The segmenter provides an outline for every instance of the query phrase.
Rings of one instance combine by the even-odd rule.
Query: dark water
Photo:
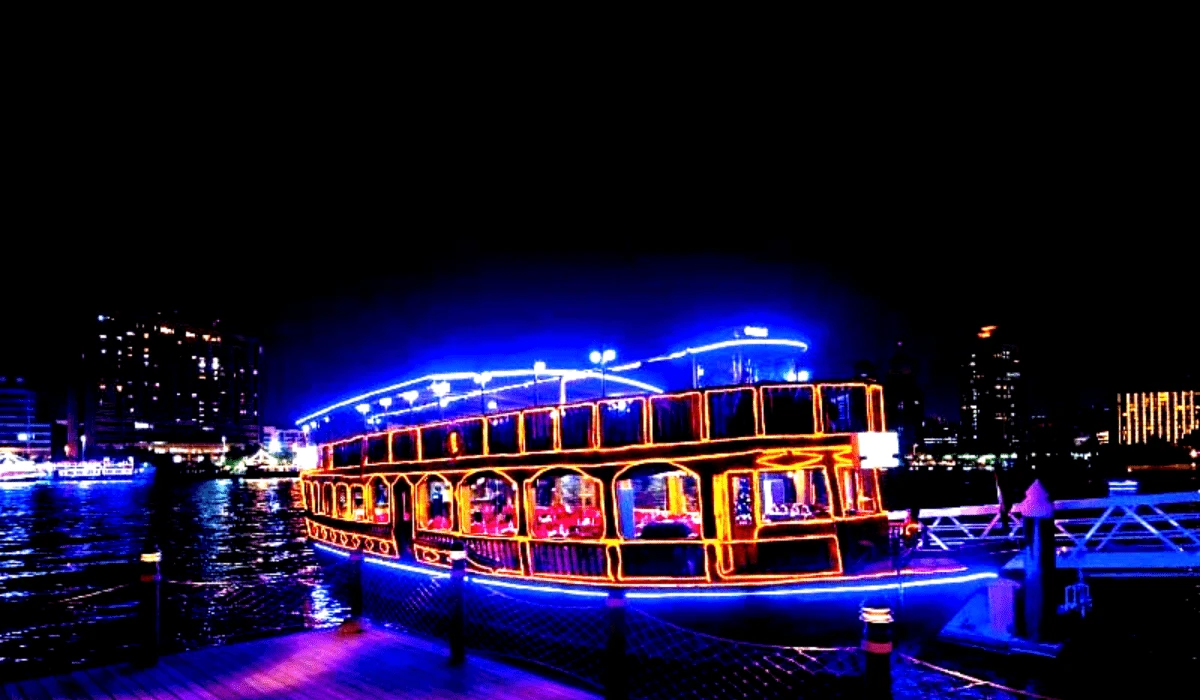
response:
[[[163,552],[163,651],[188,649],[302,628],[336,624],[346,614],[337,582],[321,567],[305,538],[296,480],[271,480],[38,484],[0,486],[0,680],[62,672],[76,666],[127,660],[135,652],[141,631],[137,625],[137,558],[146,542],[157,541]],[[1200,579],[1149,579],[1091,580],[1096,612],[1060,660],[1009,658],[913,639],[899,639],[901,652],[970,676],[1049,697],[1191,697],[1189,689],[1200,672]],[[896,677],[897,697],[1018,697],[964,681],[942,682],[942,676],[906,672],[898,662]]]
[[[139,592],[137,560],[145,544],[155,542],[163,551],[161,645],[168,652],[228,642],[278,631],[335,624],[345,613],[305,540],[298,482],[293,479],[175,482],[150,480],[134,482],[83,482],[0,486],[0,678],[22,677],[66,670],[75,665],[128,660],[142,636],[135,614]]]

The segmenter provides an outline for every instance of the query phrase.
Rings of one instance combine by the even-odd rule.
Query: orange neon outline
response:
[[[464,473],[453,487],[459,491],[456,495],[459,510],[460,534],[464,537],[470,537],[483,539],[516,540],[519,535],[490,535],[478,533],[469,533],[465,531],[466,524],[470,522],[470,516],[471,500],[466,492],[470,487],[468,481],[473,480],[481,476],[493,475],[509,483],[512,491],[512,501],[518,532],[521,520],[519,489],[516,480],[504,473],[489,469],[479,469]]]
[[[589,474],[577,467],[564,465],[565,466],[548,466],[537,471],[525,480],[524,496],[525,502],[528,538],[532,541],[583,542],[606,542],[605,538],[570,538],[538,537],[531,534],[533,530],[533,519],[536,513],[534,498],[534,483],[544,474],[551,471],[568,471],[576,473],[584,479],[594,481],[599,487],[597,491],[597,502],[605,527],[608,522],[608,514],[604,491],[604,482],[598,478]]]
[[[366,479],[365,484],[364,493],[369,496],[371,515],[367,522],[380,525],[392,523],[392,484],[380,474],[374,474]],[[387,498],[387,511],[388,519],[382,523],[374,519],[376,509],[374,491],[374,484],[378,482],[384,485]],[[368,500],[364,498],[364,506]]]

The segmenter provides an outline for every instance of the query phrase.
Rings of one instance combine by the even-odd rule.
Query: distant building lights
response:
[[[30,435],[27,433],[18,433],[17,440],[22,442],[30,440]]]
[[[743,330],[743,334],[747,337],[762,338],[768,338],[768,329],[764,327],[746,326]]]

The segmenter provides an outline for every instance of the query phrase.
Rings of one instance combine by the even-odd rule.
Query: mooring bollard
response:
[[[628,667],[626,661],[627,637],[626,598],[624,589],[610,589],[607,599],[608,635],[606,646],[605,671],[605,700],[626,700],[628,695],[627,682]]]
[[[151,666],[158,662],[160,643],[160,621],[161,553],[156,546],[150,544],[140,556],[139,569],[139,615],[142,632],[139,660],[142,665]]]
[[[347,564],[348,568],[347,601],[349,608],[349,614],[347,618],[339,627],[338,631],[342,634],[354,634],[361,633],[364,629],[362,617],[363,613],[363,589],[362,576],[364,553],[361,545],[350,553]]]
[[[866,602],[860,610],[860,620],[864,623],[862,647],[865,653],[865,675],[864,682],[868,697],[874,699],[891,698],[891,657],[893,649],[892,626],[894,620],[890,606],[885,602],[877,599]]]
[[[465,644],[465,587],[467,556],[464,545],[460,542],[455,542],[450,552],[451,566],[451,573],[449,581],[450,605],[450,627],[449,631],[450,653],[450,663],[455,664],[460,664],[464,662],[466,657]]]
[[[1039,480],[1035,480],[1027,491],[1025,500],[1020,504],[1025,541],[1023,602],[1024,606],[1024,631],[1027,638],[1036,642],[1044,641],[1046,635],[1047,610],[1052,614],[1055,609],[1053,597],[1056,563],[1054,512],[1053,502]]]

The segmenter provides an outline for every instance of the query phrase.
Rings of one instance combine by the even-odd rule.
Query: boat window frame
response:
[[[606,535],[609,519],[608,507],[604,491],[605,485],[602,480],[576,467],[561,465],[553,465],[541,469],[525,480],[524,485],[525,510],[527,522],[528,539],[533,542],[596,543],[606,543]],[[554,472],[570,473],[594,481],[597,485],[597,507],[600,511],[601,524],[599,537],[592,538],[556,537],[552,536],[542,537],[537,535],[535,526],[537,514],[536,497],[536,482],[547,474]]]
[[[754,470],[757,518],[758,524],[755,533],[760,533],[764,528],[792,525],[804,525],[828,523],[835,522],[838,518],[836,511],[840,500],[840,490],[838,494],[839,498],[835,499],[831,484],[836,484],[840,489],[840,482],[834,482],[831,478],[831,468],[825,464],[814,464],[806,466],[791,465],[779,467],[760,467]],[[763,474],[779,473],[784,474],[797,471],[820,471],[825,479],[825,489],[827,502],[827,515],[823,517],[813,517],[805,519],[769,520],[763,510],[765,503],[762,490],[763,482]]]
[[[616,531],[616,538],[623,543],[684,543],[704,541],[704,506],[702,477],[699,473],[685,466],[666,460],[650,460],[627,465],[617,471],[612,478],[611,489],[612,507],[611,512]],[[652,469],[658,467],[664,467],[657,473],[672,472],[682,472],[691,477],[695,482],[697,498],[697,512],[699,516],[697,527],[697,536],[693,538],[669,539],[658,539],[634,537],[630,538],[623,537],[620,507],[618,500],[619,484],[627,472],[636,471],[640,469]]]
[[[420,532],[446,534],[459,534],[459,524],[455,512],[457,507],[455,489],[455,483],[446,475],[439,472],[430,472],[425,474],[417,481],[412,490],[414,497],[414,525],[415,531]],[[425,527],[430,519],[428,513],[429,503],[427,483],[432,479],[442,480],[447,486],[450,498],[448,513],[451,525],[445,529],[438,529]]]
[[[369,509],[369,516],[365,518],[365,522],[382,525],[391,523],[392,519],[391,512],[392,508],[391,485],[383,476],[376,475],[368,478],[366,482],[364,507]],[[378,507],[375,493],[378,486],[381,486],[386,499],[384,508],[386,519],[382,521],[378,520],[376,511]]]
[[[521,516],[520,487],[516,480],[500,471],[489,468],[485,468],[465,473],[455,486],[457,492],[453,495],[457,500],[456,504],[460,525],[459,529],[462,536],[503,540],[510,540],[517,539],[520,535]],[[472,486],[472,482],[480,477],[487,478],[497,478],[508,483],[511,488],[511,503],[514,513],[514,533],[507,535],[501,534],[495,535],[484,533],[471,533],[469,529],[472,502],[468,493]]]
[[[350,510],[350,495],[349,484],[345,482],[339,482],[335,484],[334,493],[334,518],[348,520],[347,514]],[[341,508],[341,496],[344,491],[345,497],[345,508]]]

